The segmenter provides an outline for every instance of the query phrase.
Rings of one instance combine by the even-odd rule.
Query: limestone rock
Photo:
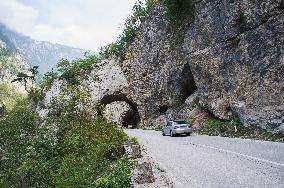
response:
[[[131,109],[130,105],[125,102],[121,101],[117,101],[106,105],[104,113],[106,118],[110,121],[114,122],[115,123],[120,126],[128,126],[124,124],[126,123],[125,119],[127,115],[127,114]]]
[[[201,1],[193,0],[195,8],[194,17],[187,19],[181,32],[170,28],[170,23],[165,19],[163,7],[158,3],[142,24],[134,38],[125,48],[125,56],[121,62],[105,61],[95,66],[91,74],[85,76],[84,83],[90,90],[94,102],[101,102],[105,105],[118,101],[123,101],[129,105],[132,111],[133,123],[141,127],[146,127],[171,118],[188,120],[194,112],[194,106],[199,105],[208,110],[218,118],[227,120],[237,116],[247,126],[259,127],[271,131],[283,132],[284,114],[284,28],[284,10],[281,0],[254,1],[246,0],[207,0]]]
[[[185,38],[184,48],[188,53],[188,58],[200,95],[200,103],[211,111],[216,116],[222,119],[230,119],[233,115],[238,116],[245,125],[250,126],[257,126],[272,131],[278,127],[283,123],[282,118],[284,115],[284,97],[283,93],[284,89],[284,52],[283,48],[284,40],[284,13],[281,7],[281,1],[249,1],[245,0],[227,1],[220,1],[196,2],[196,16],[193,24],[188,27]]]
[[[145,162],[137,164],[136,169],[137,172],[136,172],[134,176],[135,176],[135,181],[137,184],[152,183],[155,181],[152,169],[152,166],[150,162]]]
[[[230,119],[237,115],[246,126],[257,126],[270,131],[282,129],[284,113],[284,92],[284,14],[282,0],[254,1],[243,0],[231,1],[227,0],[223,1],[219,0],[213,1],[194,1],[195,9],[194,19],[185,24],[184,42],[180,44],[175,43],[179,35],[174,31],[169,29],[169,23],[165,20],[163,15],[164,11],[163,6],[156,5],[150,16],[142,25],[136,37],[127,48],[125,59],[121,65],[129,83],[127,90],[128,96],[137,102],[140,115],[142,120],[141,126],[149,126],[152,114],[157,114],[155,118],[159,116],[160,108],[163,112],[170,110],[176,111],[180,105],[179,98],[182,104],[188,96],[197,90],[199,98],[199,104],[208,109],[217,117],[223,119]],[[180,118],[186,118],[181,113]]]

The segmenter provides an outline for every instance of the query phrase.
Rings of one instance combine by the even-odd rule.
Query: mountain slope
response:
[[[71,60],[83,57],[86,50],[81,49],[53,43],[34,40],[26,36],[11,30],[4,25],[0,23],[0,39],[5,42],[8,49],[12,51],[19,51],[32,66],[38,65],[40,73],[44,73],[51,70],[57,63],[60,59],[65,58]]]
[[[28,74],[29,73],[28,69],[30,68],[30,65],[25,59],[18,51],[14,51],[10,50],[12,45],[13,44],[7,43],[5,43],[10,41],[5,38],[2,40],[4,41],[0,40],[0,119],[6,111],[7,110],[8,111],[12,110],[15,105],[17,105],[17,102],[28,92],[26,92],[24,84],[20,82],[15,82],[11,83],[11,81],[17,78],[17,74],[21,72],[24,73]],[[29,86],[30,82],[28,82]]]
[[[17,51],[13,51],[8,48],[9,44],[8,44],[0,39],[0,84],[4,84],[8,86],[9,85],[10,86],[16,90],[21,93],[25,93],[25,89],[23,85],[23,84],[15,82],[11,83],[12,80],[16,78],[19,72],[28,73],[28,69],[30,68],[30,64],[26,61],[22,54],[21,54]]]

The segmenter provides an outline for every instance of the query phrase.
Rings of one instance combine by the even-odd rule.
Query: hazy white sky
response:
[[[34,39],[48,41],[72,46],[97,51],[104,45],[115,40],[121,31],[121,29],[126,18],[131,12],[132,7],[136,0],[0,0],[0,22],[3,23],[12,29],[29,36]]]

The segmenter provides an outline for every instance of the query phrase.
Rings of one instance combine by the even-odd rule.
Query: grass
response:
[[[235,137],[242,138],[247,138],[263,140],[280,142],[284,142],[284,135],[282,134],[275,134],[268,132],[264,130],[257,130],[247,127],[243,126],[239,119],[235,119],[231,121],[224,121],[217,119],[210,119],[206,121],[202,128],[198,130],[198,134],[203,134],[211,136]]]

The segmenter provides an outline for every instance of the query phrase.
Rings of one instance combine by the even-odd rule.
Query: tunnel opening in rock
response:
[[[181,77],[180,84],[180,97],[183,103],[185,102],[188,97],[194,93],[197,89],[196,83],[195,83],[193,74],[192,73],[189,63],[186,63],[181,73],[180,79]]]
[[[170,107],[166,105],[162,105],[161,107],[160,105],[158,109],[159,113],[163,114],[166,113],[166,112]]]
[[[122,126],[125,127],[129,127],[129,125],[134,125],[132,126],[137,127],[137,124],[140,122],[136,122],[138,121],[134,118],[133,118],[135,115],[134,111],[132,109],[128,111],[127,112],[122,118]]]
[[[100,103],[106,106],[107,105],[114,102],[118,101],[122,101],[126,103],[130,106],[130,110],[127,111],[122,118],[122,126],[125,127],[129,127],[136,128],[138,125],[140,121],[140,117],[139,112],[137,106],[137,104],[135,103],[126,96],[127,95],[121,94],[113,94],[111,95],[107,95],[103,97],[100,101]]]

